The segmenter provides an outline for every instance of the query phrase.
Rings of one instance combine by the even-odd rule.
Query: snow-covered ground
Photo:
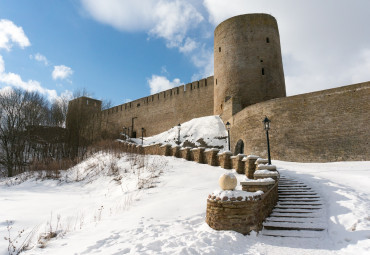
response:
[[[205,117],[196,118],[184,123],[181,123],[180,138],[180,145],[184,147],[191,144],[194,146],[201,147],[206,145],[217,148],[221,149],[223,152],[227,147],[227,132],[224,124],[219,116],[209,116]],[[143,144],[148,145],[160,143],[165,144],[170,144],[173,146],[177,145],[179,132],[177,126],[176,126],[164,132],[154,136],[150,137],[144,137]],[[138,144],[141,144],[142,142],[141,138],[131,139]]]
[[[11,232],[13,240],[18,231],[25,229],[20,241],[34,228],[33,240],[34,248],[23,253],[26,254],[214,254],[370,254],[370,188],[370,162],[344,162],[320,164],[309,164],[274,161],[282,174],[304,181],[316,190],[322,197],[325,202],[326,219],[328,228],[322,239],[277,238],[262,236],[255,233],[246,236],[230,231],[214,231],[205,222],[207,196],[218,188],[218,179],[221,174],[231,171],[216,167],[199,164],[171,157],[154,156],[138,157],[98,153],[79,165],[61,174],[60,180],[38,180],[34,178],[23,181],[12,179],[13,184],[9,186],[9,180],[0,181],[0,255],[8,254],[7,250],[8,242],[2,238],[8,236],[7,220],[13,222]],[[56,232],[58,236],[47,241],[43,240],[38,243],[39,235],[50,232]],[[245,178],[241,175],[237,175],[238,181]]]

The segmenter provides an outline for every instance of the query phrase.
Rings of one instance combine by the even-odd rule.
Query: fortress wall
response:
[[[151,136],[162,132],[169,129],[174,126],[198,117],[213,115],[213,76],[207,78],[174,88],[146,97],[142,98],[102,111],[101,126],[103,131],[116,135],[123,130],[123,126],[132,128],[132,120],[134,117],[134,129],[137,133],[137,137],[141,137],[141,127],[145,128],[144,136]]]
[[[232,148],[234,148],[239,138],[244,140],[244,154],[254,154],[267,157],[266,136],[262,124],[265,114],[271,121],[270,137],[271,153],[272,159],[276,159],[290,161],[311,162],[364,160],[370,160],[370,82],[358,84],[284,98],[274,99],[253,105],[246,108],[232,117],[231,140]]]

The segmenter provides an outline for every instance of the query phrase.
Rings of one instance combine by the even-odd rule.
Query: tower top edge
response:
[[[269,14],[265,13],[252,13],[248,14],[243,14],[234,16],[227,19],[218,24],[216,28],[215,27],[215,32],[221,27],[228,24],[235,22],[247,22],[252,24],[269,25],[273,25],[277,27],[277,22],[275,17]]]

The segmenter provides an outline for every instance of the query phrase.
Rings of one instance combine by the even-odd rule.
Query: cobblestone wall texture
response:
[[[267,157],[266,135],[262,125],[262,121],[266,115],[271,121],[270,137],[271,157],[275,159],[300,162],[317,162],[363,160],[370,160],[370,82],[369,82],[284,98],[275,99],[247,107],[232,117],[231,139],[232,149],[236,144],[237,140],[242,139],[244,143],[244,154],[254,154]]]

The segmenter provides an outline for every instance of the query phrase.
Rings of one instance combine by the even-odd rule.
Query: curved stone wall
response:
[[[230,110],[226,115],[234,114],[249,105],[275,98],[286,97],[285,84],[280,45],[279,33],[276,19],[270,15],[266,14],[248,14],[233,17],[224,21],[217,26],[214,33],[214,114],[218,115],[226,111],[225,105],[228,101],[233,103]]]

